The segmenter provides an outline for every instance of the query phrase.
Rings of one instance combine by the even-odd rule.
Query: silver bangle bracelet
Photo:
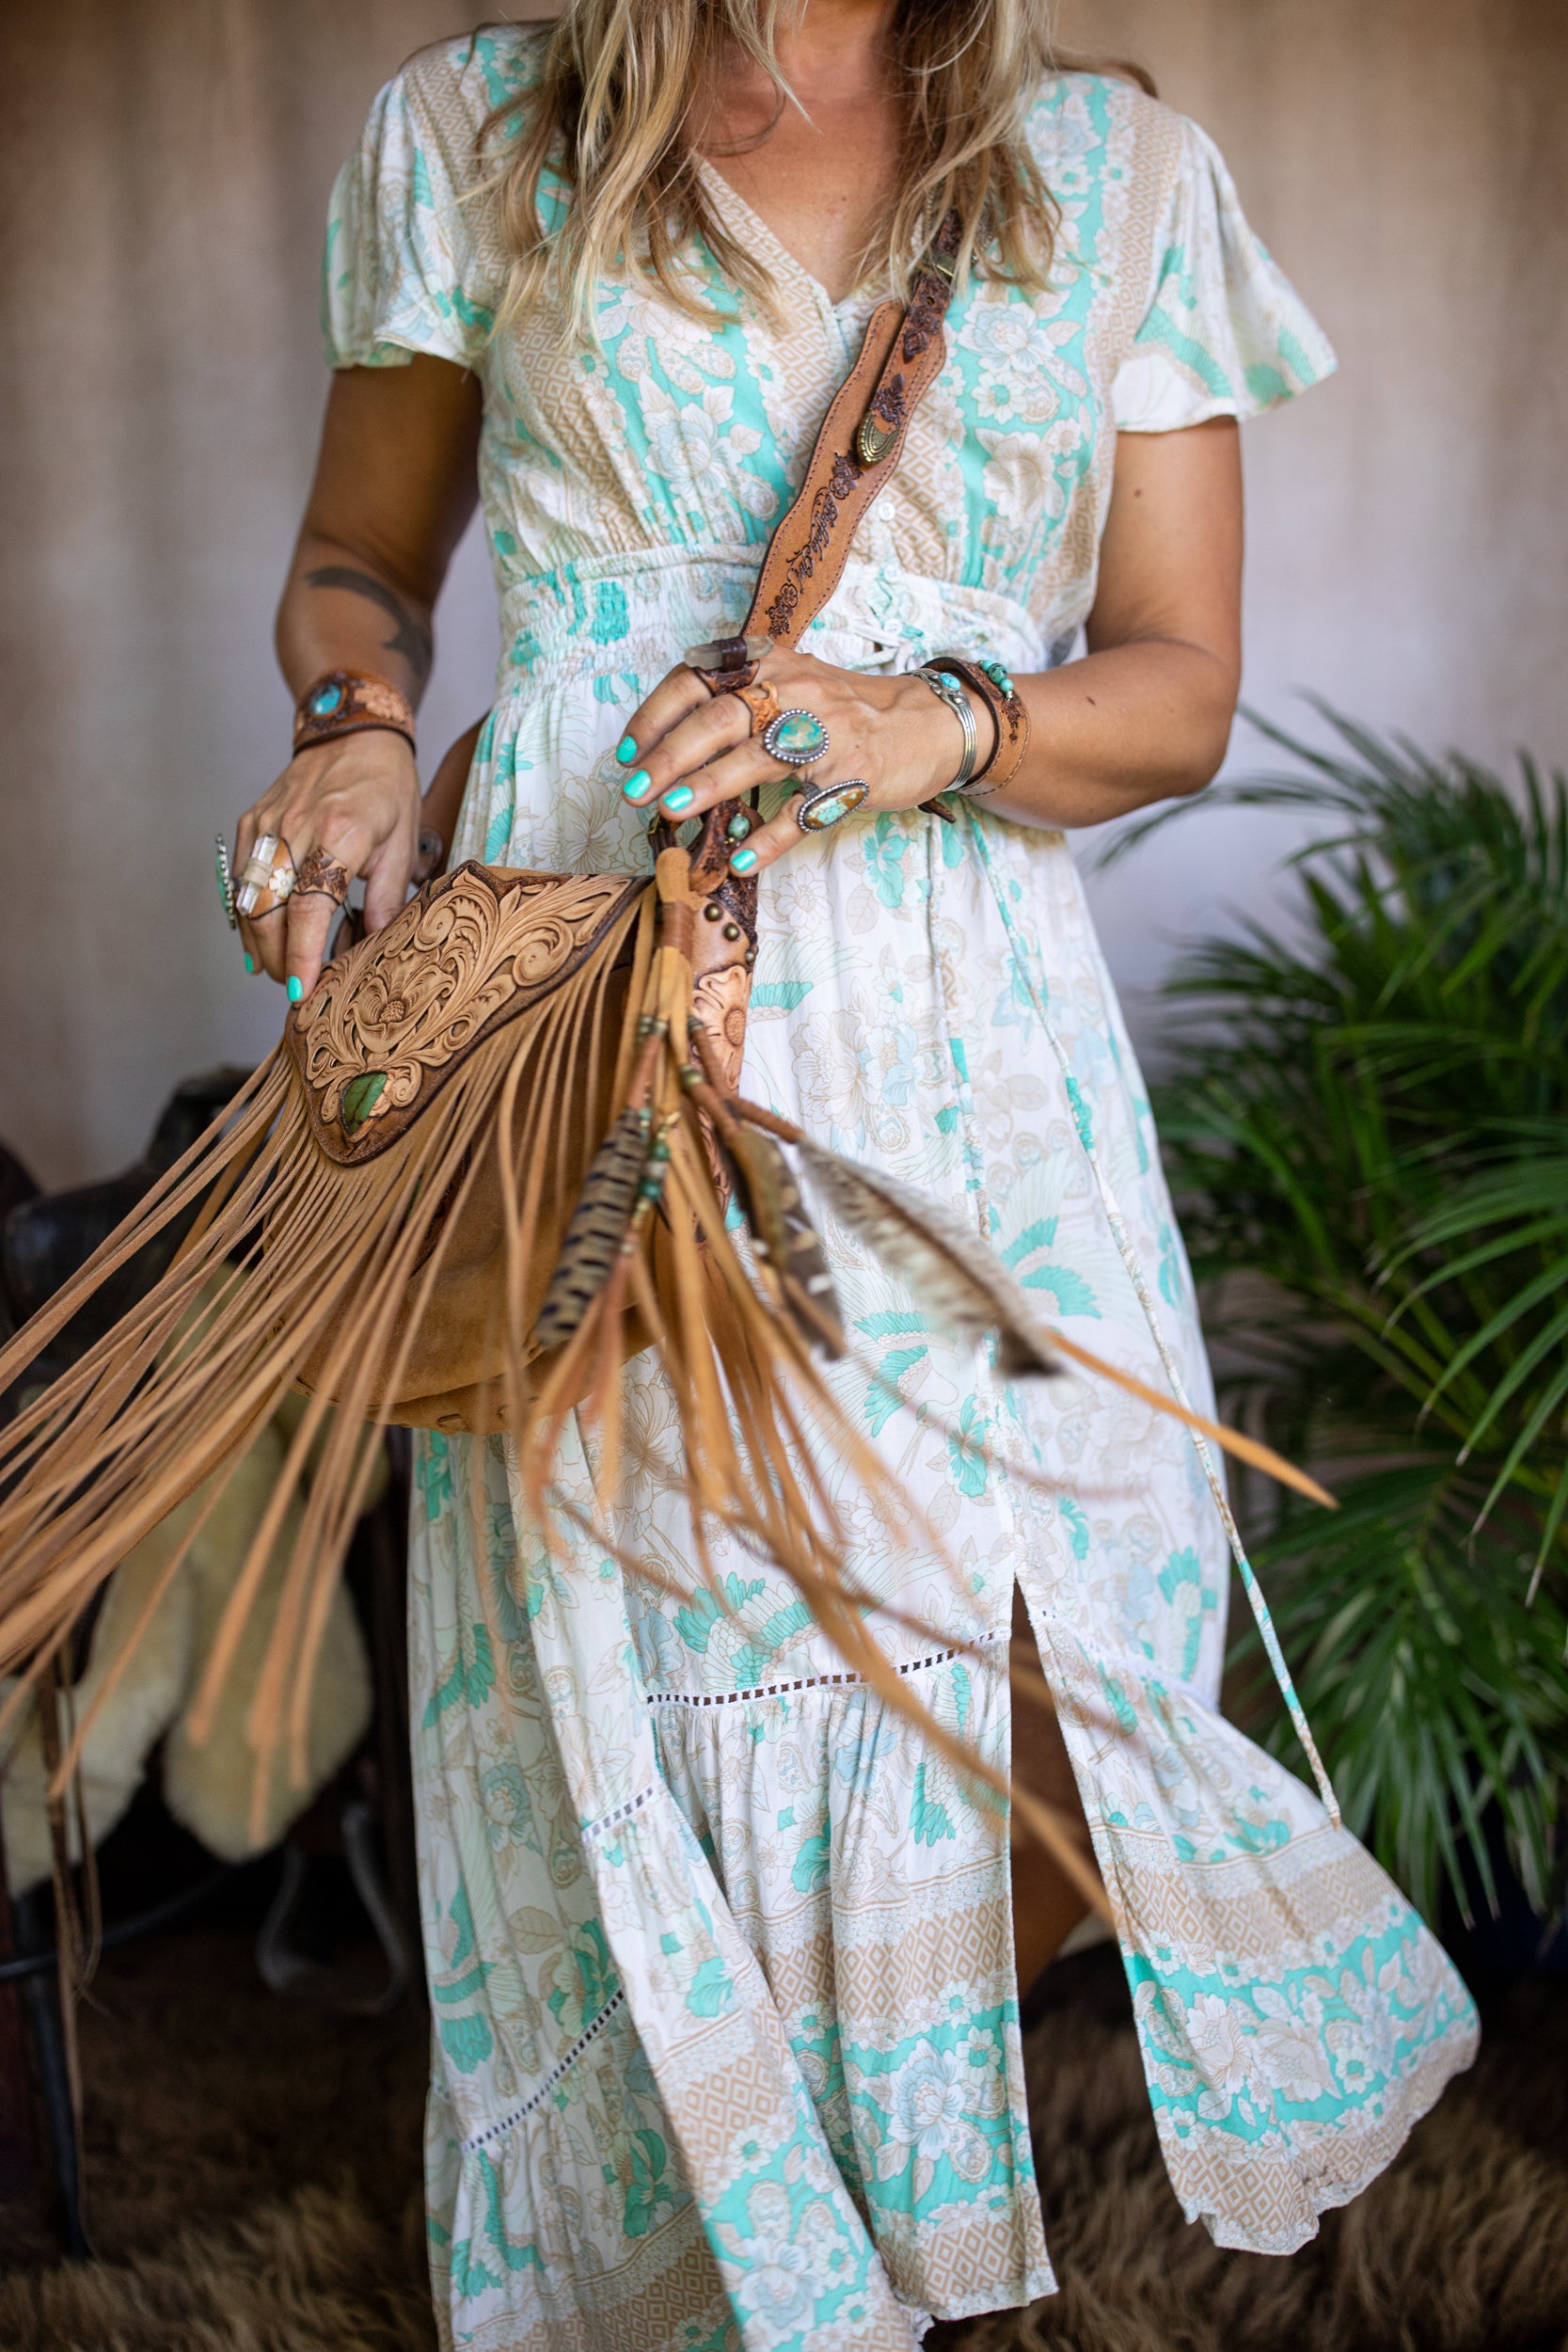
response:
[[[959,768],[945,791],[961,791],[973,776],[978,760],[979,747],[978,729],[970,701],[961,685],[947,673],[923,666],[915,673],[958,719],[963,732],[963,751]]]

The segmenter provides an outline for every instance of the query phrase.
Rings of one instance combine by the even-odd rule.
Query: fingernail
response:
[[[255,969],[254,960],[248,952],[245,954],[245,964],[247,975],[254,975]]]
[[[297,1004],[301,999],[304,993],[302,980],[295,975],[290,975],[287,981],[287,994],[290,1004]]]
[[[629,734],[623,738],[617,748],[614,755],[618,763],[624,766],[629,765],[637,758],[637,745]]]
[[[742,875],[750,873],[758,865],[758,852],[748,847],[743,847],[733,851],[728,862],[732,871]]]
[[[662,794],[661,805],[670,815],[679,815],[690,805],[695,797],[693,787],[684,784],[679,784]]]
[[[639,769],[623,780],[622,789],[627,799],[634,802],[641,799],[651,787],[651,777],[645,770]]]

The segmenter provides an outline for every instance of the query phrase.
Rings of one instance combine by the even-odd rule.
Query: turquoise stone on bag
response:
[[[362,1073],[345,1087],[341,1099],[340,1117],[345,1135],[352,1138],[368,1120],[386,1086],[388,1073],[373,1071]]]
[[[784,712],[766,731],[766,747],[771,755],[788,763],[806,764],[822,755],[828,746],[828,733],[821,722],[809,712],[796,710]]]

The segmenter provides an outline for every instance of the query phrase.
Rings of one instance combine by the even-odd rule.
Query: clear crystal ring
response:
[[[760,740],[768,755],[789,768],[810,767],[825,756],[832,743],[828,729],[811,711],[801,708],[785,708],[765,730]]]
[[[266,833],[259,836],[240,878],[234,900],[238,914],[251,920],[258,920],[285,903],[297,886],[297,869],[286,840]]]
[[[869,795],[869,785],[863,780],[851,778],[839,783],[801,792],[792,804],[792,812],[800,830],[809,834],[820,833],[831,829],[863,805]]]

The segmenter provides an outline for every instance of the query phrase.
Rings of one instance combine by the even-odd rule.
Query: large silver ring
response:
[[[227,923],[231,931],[237,928],[235,895],[230,855],[226,840],[220,834],[215,839],[215,866],[217,881]]]
[[[830,830],[863,805],[869,796],[870,786],[863,780],[852,778],[839,783],[802,791],[791,804],[798,827],[804,833],[815,834]]]
[[[813,766],[826,755],[832,743],[828,729],[815,714],[803,708],[785,708],[765,729],[760,739],[767,755],[787,767],[803,768]]]
[[[298,877],[292,852],[283,837],[265,834],[258,837],[234,892],[237,914],[257,921],[286,902],[296,887]]]

